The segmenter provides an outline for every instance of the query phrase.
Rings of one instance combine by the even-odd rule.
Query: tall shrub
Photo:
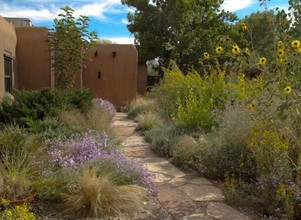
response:
[[[88,32],[89,24],[89,18],[86,16],[80,15],[79,19],[75,19],[73,14],[74,10],[69,6],[62,7],[63,13],[58,15],[59,18],[54,18],[54,31],[55,32],[51,33],[50,40],[51,46],[53,50],[53,55],[52,59],[54,60],[53,65],[57,79],[58,87],[63,88],[72,88],[75,80],[76,75],[80,72],[83,67],[85,61],[92,45],[91,42],[97,38],[96,32]]]

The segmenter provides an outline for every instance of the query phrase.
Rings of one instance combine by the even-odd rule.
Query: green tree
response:
[[[236,29],[241,29],[241,24],[243,23],[247,25],[247,30],[239,32],[243,34],[242,38],[244,42],[243,46],[251,49],[262,56],[269,57],[271,56],[271,53],[274,53],[275,40],[276,34],[275,26],[276,16],[273,10],[270,11],[258,12],[250,14],[236,24]]]
[[[52,59],[54,60],[53,65],[55,73],[57,79],[57,83],[59,88],[71,88],[73,87],[76,75],[79,74],[84,65],[85,60],[89,54],[92,43],[97,37],[96,32],[88,32],[89,24],[89,17],[81,15],[78,19],[75,19],[73,15],[74,10],[70,6],[66,6],[62,8],[63,13],[59,14],[57,18],[54,19],[54,28],[52,33],[51,31],[50,41],[53,52]]]
[[[108,39],[98,39],[100,40],[96,40],[95,43],[98,44],[114,44],[114,42]]]
[[[200,65],[198,60],[203,56],[203,52],[211,49],[215,43],[212,39],[216,39],[221,34],[225,32],[229,29],[229,24],[224,21],[233,22],[237,16],[219,9],[222,1],[218,0],[153,0],[151,4],[148,0],[121,0],[122,4],[136,8],[135,12],[128,14],[129,25],[128,26],[129,31],[135,35],[135,44],[139,53],[139,61],[143,63],[158,57],[161,65],[166,66],[171,60],[175,60],[179,66],[184,71],[191,69],[198,69]]]

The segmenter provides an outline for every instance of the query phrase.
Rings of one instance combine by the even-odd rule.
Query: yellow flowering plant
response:
[[[223,47],[219,46],[215,48],[217,49],[215,50],[217,55],[221,55],[223,52]]]
[[[237,46],[239,45],[234,45],[232,48],[232,53],[235,55],[239,55],[241,51],[241,49]]]
[[[25,205],[19,205],[9,208],[5,209],[4,211],[0,212],[0,219],[11,220],[35,220],[35,214],[30,210],[30,206],[27,204],[23,204]]]

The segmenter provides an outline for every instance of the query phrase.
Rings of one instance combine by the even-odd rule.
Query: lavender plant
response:
[[[115,107],[110,101],[101,99],[102,98],[96,98],[98,99],[94,99],[94,104],[100,108],[105,110],[108,111],[111,116],[114,116],[116,113],[116,109]]]
[[[89,165],[97,166],[101,169],[108,166],[112,169],[117,173],[119,179],[123,179],[127,184],[136,184],[146,188],[151,195],[156,196],[158,192],[155,186],[152,181],[153,174],[146,168],[142,166],[136,162],[131,160],[127,157],[120,151],[115,150],[110,152],[105,152],[96,160],[92,161]]]
[[[138,163],[131,160],[120,151],[116,150],[109,150],[108,141],[108,136],[104,131],[102,135],[92,130],[89,130],[81,135],[77,134],[68,139],[58,138],[47,142],[51,149],[50,152],[53,168],[82,168],[79,166],[87,164],[95,166],[101,169],[106,166],[110,166],[120,179],[125,179],[126,184],[136,184],[144,187],[148,189],[151,195],[156,195],[157,191],[151,180],[152,174],[144,167],[143,167]]]
[[[76,134],[69,138],[64,140],[63,138],[58,138],[48,142],[48,146],[49,145],[53,146],[50,153],[53,159],[53,163],[62,167],[76,167],[89,160],[92,160],[100,157],[107,145],[108,140],[108,136],[105,132],[101,135],[96,132],[92,130],[88,130],[88,131],[82,134]]]

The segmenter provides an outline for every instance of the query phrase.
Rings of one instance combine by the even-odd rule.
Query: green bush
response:
[[[184,74],[178,70],[165,70],[165,78],[160,87],[161,88],[153,91],[155,91],[152,96],[156,98],[160,108],[163,108],[163,116],[168,114],[170,115],[164,118],[168,119],[171,118],[176,125],[184,126],[190,129],[199,129],[199,128],[207,130],[211,128],[214,124],[214,116],[212,111],[222,107],[227,96],[227,85],[224,73],[218,69],[217,70],[213,69],[210,73],[206,74],[203,78],[196,72]],[[164,101],[158,94],[162,95],[163,92]]]
[[[145,137],[145,140],[149,142],[151,146],[150,147],[153,151],[157,153],[158,155],[166,157],[171,157],[172,155],[172,148],[177,139],[179,132],[174,126],[165,126],[167,125],[159,127],[154,127],[153,129],[145,131],[144,133]]]
[[[41,143],[36,136],[30,135],[23,130],[15,126],[8,126],[3,129],[0,133],[0,176],[2,176],[4,184],[0,191],[0,196],[9,199],[15,199],[20,197],[27,196],[32,192],[31,181],[33,177],[35,167],[33,166],[34,158],[34,153]]]
[[[201,154],[202,148],[200,147],[198,142],[193,138],[187,135],[186,135],[179,137],[178,141],[173,145],[172,150],[172,155],[171,162],[186,169],[196,169],[199,154],[200,156]]]
[[[251,130],[256,121],[255,113],[255,109],[251,110],[245,105],[232,103],[228,103],[223,111],[219,111],[215,115],[217,127],[213,128],[211,133],[207,133],[208,145],[204,153],[200,160],[199,168],[201,172],[209,177],[223,179],[226,174],[233,175],[238,178],[246,179],[255,178],[256,170],[256,166],[254,163],[254,159],[246,141],[251,134]]]
[[[188,128],[196,128],[209,129],[212,127],[214,120],[212,112],[215,106],[212,99],[207,99],[205,95],[200,91],[194,91],[193,89],[189,89],[184,95],[183,102],[180,94],[178,92],[177,102],[176,100],[177,106],[177,111],[173,115],[173,120],[175,124],[184,126]]]
[[[71,188],[75,186],[75,182],[78,180],[79,176],[79,171],[77,171],[73,169],[61,169],[54,172],[51,171],[38,176],[33,182],[32,185],[37,193],[38,193],[39,197],[45,200],[56,202],[62,201],[61,200],[61,194],[67,192],[69,188]]]
[[[70,108],[76,108],[83,111],[88,107],[92,106],[92,94],[85,90],[81,91],[77,90],[54,90],[46,88],[45,89],[29,91],[24,90],[16,92],[15,99],[14,103],[5,99],[1,104],[0,111],[0,122],[6,124],[15,123],[23,127],[30,127],[31,121],[36,121],[43,120],[48,117],[49,118],[57,116],[61,111]]]
[[[66,98],[66,103],[69,109],[70,107],[73,108],[74,108],[84,112],[93,106],[93,93],[87,90],[81,90],[71,89],[69,90],[63,90],[62,93]]]

